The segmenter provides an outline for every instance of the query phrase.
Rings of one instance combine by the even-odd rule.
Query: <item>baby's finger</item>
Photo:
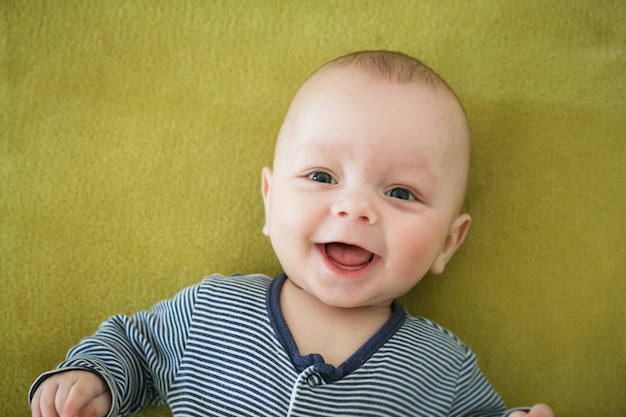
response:
[[[42,417],[58,417],[60,410],[57,410],[56,403],[56,396],[58,388],[58,384],[51,382],[42,384],[37,390],[33,396],[32,405],[33,416]]]
[[[71,388],[63,409],[62,417],[79,416],[99,417],[107,414],[110,407],[110,396],[106,390],[106,386],[98,380],[96,384],[93,383],[95,379],[87,377],[86,379],[79,379]]]
[[[32,417],[42,417],[42,415],[39,402],[40,400],[40,390],[37,390],[33,396],[31,400],[31,413]]]
[[[67,400],[71,386],[71,382],[61,380],[59,383],[55,393],[55,408],[57,414],[53,414],[53,416],[61,416]]]

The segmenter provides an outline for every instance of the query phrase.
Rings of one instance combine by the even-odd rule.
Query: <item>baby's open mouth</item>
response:
[[[326,256],[333,264],[345,269],[353,269],[355,270],[363,268],[369,265],[374,258],[374,254],[358,246],[337,242],[332,242],[324,245]]]

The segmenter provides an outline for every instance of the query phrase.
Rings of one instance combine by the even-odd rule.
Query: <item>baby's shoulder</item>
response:
[[[392,338],[395,344],[406,349],[411,349],[425,358],[457,362],[463,362],[471,352],[469,348],[454,334],[440,325],[428,319],[421,317],[407,316],[403,324]]]
[[[372,357],[368,364],[370,366],[377,366],[376,371],[394,379],[398,385],[406,388],[410,393],[419,392],[419,396],[428,395],[452,395],[459,379],[476,367],[475,356],[467,346],[455,335],[438,324],[421,317],[406,316],[402,324],[393,335]],[[413,387],[420,387],[416,392]]]
[[[272,281],[270,277],[260,274],[236,274],[228,276],[218,274],[214,274],[204,278],[197,286],[198,300],[206,302],[210,300],[212,302],[230,300],[244,304],[248,302],[256,303],[259,302],[264,303],[266,298],[267,291]]]
[[[235,274],[228,276],[220,274],[213,274],[204,278],[199,284],[199,291],[226,290],[261,291],[265,292],[273,279],[263,274]]]

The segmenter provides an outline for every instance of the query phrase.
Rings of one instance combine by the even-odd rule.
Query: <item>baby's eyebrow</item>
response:
[[[294,146],[302,148],[311,148],[318,149],[321,147],[336,147],[334,148],[343,147],[350,147],[354,145],[352,143],[346,144],[342,144],[340,140],[333,136],[316,135],[306,138],[306,140],[301,140]]]
[[[344,155],[349,152],[353,145],[351,144],[343,144],[331,138],[314,137],[293,145],[289,153],[293,154],[301,154],[306,157],[317,156],[327,158]]]
[[[417,160],[414,158],[398,158],[394,163],[393,168],[394,172],[401,173],[398,175],[402,175],[402,173],[414,173],[415,171],[419,171],[421,176],[422,174],[428,179],[433,182],[433,183],[437,181],[438,177],[431,161],[426,158],[421,158],[421,160]]]

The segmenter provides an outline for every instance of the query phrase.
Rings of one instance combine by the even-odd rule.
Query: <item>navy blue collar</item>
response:
[[[271,324],[280,342],[289,355],[292,362],[297,371],[301,372],[313,365],[327,382],[336,381],[353,372],[359,368],[394,335],[403,323],[407,315],[405,311],[396,300],[391,304],[392,314],[388,321],[362,346],[342,364],[336,368],[332,365],[326,363],[321,355],[314,353],[302,357],[284,318],[280,304],[280,291],[287,277],[283,272],[271,282],[267,292],[267,308]]]

